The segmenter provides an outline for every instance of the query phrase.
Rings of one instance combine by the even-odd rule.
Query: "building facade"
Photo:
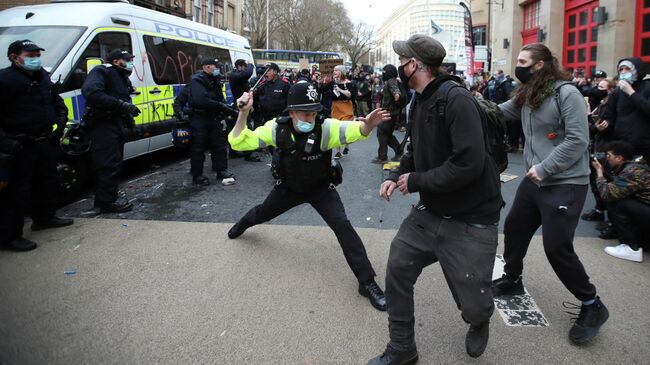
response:
[[[525,44],[540,42],[548,46],[558,58],[561,64],[579,77],[583,76],[590,77],[597,70],[603,70],[610,75],[615,74],[618,61],[622,58],[634,56],[642,58],[646,64],[650,65],[650,0],[523,0],[503,1],[489,0],[491,24],[489,43],[492,55],[491,62],[492,69],[502,69],[507,73],[513,74],[519,49]]]
[[[457,70],[465,70],[467,63],[465,52],[464,27],[464,12],[457,0],[409,0],[399,8],[379,27],[372,52],[372,58],[376,67],[382,67],[387,64],[399,65],[398,56],[393,52],[392,45],[393,40],[405,40],[415,34],[428,34],[440,41],[445,47],[447,51],[445,62],[453,62],[457,64]]]

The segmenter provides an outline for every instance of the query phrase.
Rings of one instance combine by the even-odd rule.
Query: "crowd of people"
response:
[[[385,65],[381,76],[337,66],[326,76],[316,68],[293,73],[273,63],[257,68],[241,59],[227,75],[220,60],[203,57],[201,67],[175,100],[177,122],[191,127],[190,152],[192,183],[202,187],[211,183],[203,172],[206,151],[210,151],[213,172],[223,184],[236,182],[228,167],[229,151],[239,151],[252,162],[260,159],[253,152],[272,152],[272,170],[277,181],[265,201],[249,210],[227,233],[232,239],[302,203],[311,204],[335,233],[346,260],[359,284],[358,290],[376,309],[388,312],[389,342],[384,352],[368,363],[372,365],[414,364],[419,360],[415,339],[414,286],[423,269],[438,261],[463,321],[469,325],[464,346],[470,357],[481,357],[489,340],[489,324],[494,308],[493,297],[524,294],[522,275],[527,250],[536,231],[541,227],[545,254],[556,276],[580,303],[578,317],[569,331],[569,339],[578,345],[592,340],[610,315],[572,244],[579,219],[603,221],[601,238],[618,238],[621,244],[604,249],[607,254],[640,263],[650,240],[650,87],[639,58],[622,58],[611,80],[604,71],[595,72],[593,80],[575,78],[560,67],[558,60],[544,44],[529,44],[520,50],[515,71],[516,81],[499,69],[493,76],[469,81],[447,73],[441,66],[447,51],[435,38],[417,34],[407,40],[392,43],[400,65]],[[36,248],[36,244],[21,237],[25,214],[32,214],[34,230],[73,225],[72,219],[57,218],[52,200],[56,177],[52,140],[62,140],[50,130],[52,121],[62,126],[67,120],[67,109],[39,62],[42,48],[27,40],[12,42],[7,53],[12,65],[0,71],[0,103],[6,112],[0,121],[0,236],[2,245],[19,252]],[[379,187],[379,195],[389,202],[394,192],[419,193],[420,199],[401,225],[390,246],[386,272],[386,293],[380,288],[362,242],[347,217],[336,187],[342,180],[339,160],[350,152],[349,144],[366,139],[376,127],[379,146],[375,163],[388,162],[388,146],[399,164]],[[107,65],[94,67],[81,88],[88,107],[84,118],[92,143],[90,151],[96,172],[95,207],[104,212],[123,212],[134,208],[118,191],[118,175],[122,160],[125,129],[133,128],[133,118],[141,111],[130,101],[133,54],[119,49],[107,54]],[[498,239],[498,224],[504,204],[486,113],[477,99],[490,100],[507,127],[503,136],[511,153],[523,149],[524,173],[504,224],[504,276],[491,281]],[[594,209],[581,215],[590,184],[597,203]],[[227,105],[222,89],[227,80],[237,102]],[[409,143],[399,142],[392,132],[405,126]],[[402,117],[408,108],[408,124]]]

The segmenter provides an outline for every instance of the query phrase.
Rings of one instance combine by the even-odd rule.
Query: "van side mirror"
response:
[[[95,67],[102,64],[102,60],[99,58],[88,58],[86,61],[86,72],[87,74]]]

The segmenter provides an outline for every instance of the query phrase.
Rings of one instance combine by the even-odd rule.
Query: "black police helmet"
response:
[[[313,85],[305,81],[301,81],[291,86],[288,94],[286,111],[312,111],[316,112],[320,111],[324,108],[320,103],[320,98],[317,90]]]

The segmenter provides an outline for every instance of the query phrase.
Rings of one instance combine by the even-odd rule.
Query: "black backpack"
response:
[[[498,109],[496,103],[486,100],[477,101],[473,96],[472,99],[477,104],[482,121],[487,150],[497,166],[499,173],[504,172],[508,165],[508,160],[506,138],[506,129],[505,125],[497,116]],[[449,80],[442,83],[436,93],[439,97],[436,101],[436,109],[440,120],[444,122],[446,114],[446,106],[450,90],[456,87],[466,88],[462,85],[452,80]]]

